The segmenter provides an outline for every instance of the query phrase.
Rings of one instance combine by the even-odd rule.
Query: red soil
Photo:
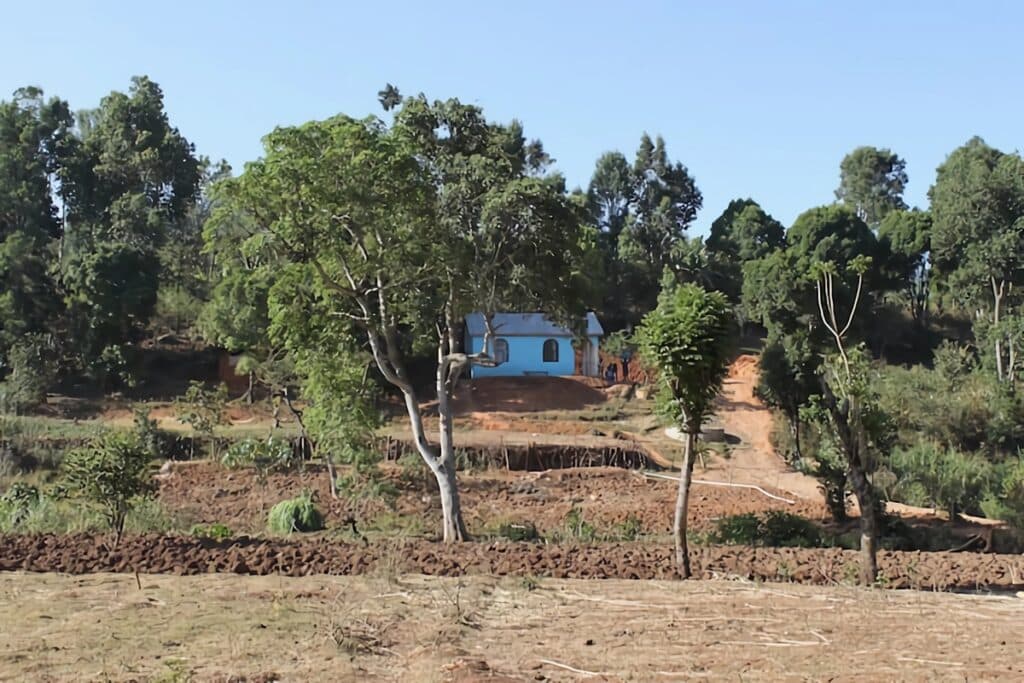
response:
[[[670,578],[675,575],[671,548],[664,544],[547,545],[524,543],[469,543],[445,545],[426,541],[369,544],[351,544],[325,537],[296,540],[240,538],[219,542],[182,536],[150,535],[127,537],[118,548],[109,548],[109,535],[0,535],[0,571],[24,570],[80,574],[100,571],[185,574],[216,572],[292,575],[406,572],[452,576],[468,574],[511,575],[564,578],[616,578],[637,579]],[[737,576],[749,579],[825,584],[848,581],[856,574],[858,556],[855,552],[830,549],[703,547],[690,552],[695,576],[705,578]],[[881,575],[893,588],[942,589],[1024,589],[1024,556],[996,555],[884,552],[879,556]]]

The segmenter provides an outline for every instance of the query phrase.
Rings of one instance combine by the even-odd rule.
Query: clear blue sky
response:
[[[227,158],[237,169],[261,153],[260,138],[276,125],[293,124],[342,112],[358,116],[379,112],[375,94],[388,81],[404,92],[478,103],[495,120],[521,119],[529,136],[541,138],[572,186],[586,186],[596,157],[615,148],[632,157],[642,131],[665,136],[670,156],[688,165],[706,199],[695,230],[702,234],[731,198],[750,195],[788,226],[803,209],[832,201],[842,155],[862,143],[891,148],[908,161],[908,203],[923,205],[936,167],[950,151],[976,133],[1004,151],[1024,147],[1024,2],[834,2],[822,1],[672,2],[406,2],[86,2],[12,2],[3,10],[4,37],[0,44],[0,97],[30,83],[69,100],[74,108],[92,107],[111,89],[127,89],[131,75],[147,74],[163,87],[171,119],[204,155]]]

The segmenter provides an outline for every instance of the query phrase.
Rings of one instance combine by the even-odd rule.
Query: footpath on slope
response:
[[[707,459],[707,469],[698,470],[699,478],[703,479],[768,487],[786,492],[798,498],[824,504],[824,498],[816,479],[793,469],[777,455],[771,442],[773,423],[772,413],[754,393],[759,377],[757,356],[744,354],[738,357],[731,365],[721,394],[716,401],[715,425],[723,430],[727,439],[739,442],[731,444],[728,457],[712,457]]]

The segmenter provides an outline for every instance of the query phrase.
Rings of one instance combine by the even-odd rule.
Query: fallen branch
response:
[[[783,502],[792,505],[796,504],[796,501],[773,494],[756,485],[705,480],[693,479],[690,483],[714,486],[751,489],[756,491],[769,498]],[[679,481],[679,477],[671,475],[642,471],[641,470],[640,475],[647,478],[656,478],[674,481]]]
[[[593,672],[579,669],[556,661],[541,658],[540,663],[545,664],[573,672],[581,675],[594,677],[608,675],[600,672]]]
[[[899,656],[896,660],[900,661],[943,666],[964,666],[964,664],[959,662],[941,661]]]

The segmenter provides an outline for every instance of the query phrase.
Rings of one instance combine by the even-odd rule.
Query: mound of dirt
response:
[[[299,540],[240,538],[219,542],[182,536],[152,534],[125,538],[118,548],[108,548],[109,537],[88,534],[44,535],[0,535],[0,570],[68,573],[125,572],[189,575],[211,572],[266,575],[360,574],[385,571],[452,576],[476,574],[598,579],[613,578],[636,579],[673,578],[675,573],[671,547],[663,544],[549,545],[509,542],[448,544],[420,541],[364,545],[343,543],[325,537]],[[858,553],[833,549],[702,547],[690,553],[696,577],[737,576],[753,580],[827,584],[849,581],[857,572]],[[967,589],[1024,589],[1024,556],[882,552],[879,559],[882,577],[890,587],[936,590]]]
[[[499,412],[516,413],[563,410],[581,410],[607,402],[607,395],[602,391],[603,383],[595,378],[573,376],[568,377],[535,376],[531,377],[486,377],[463,382],[456,391],[454,398],[454,407],[458,415],[487,412]]]

